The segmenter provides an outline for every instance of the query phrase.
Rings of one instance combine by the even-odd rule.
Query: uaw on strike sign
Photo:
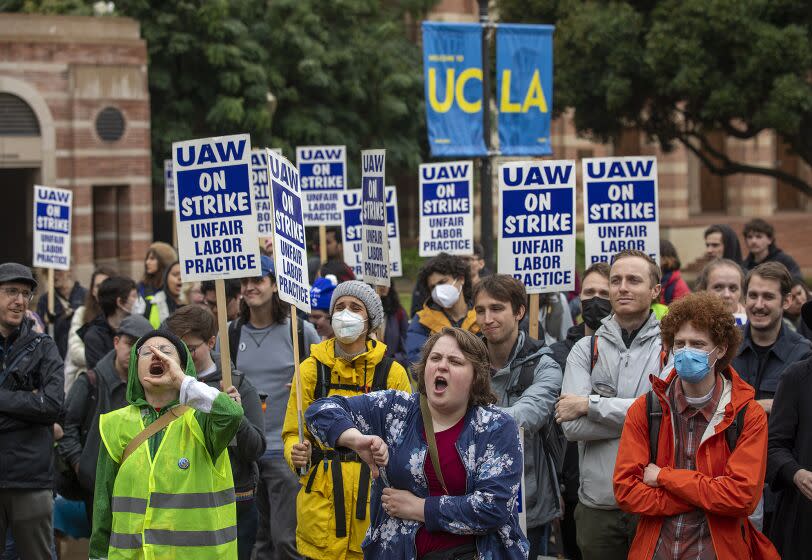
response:
[[[529,294],[568,291],[574,290],[575,260],[575,161],[557,161],[513,162],[499,167],[500,222],[498,252],[498,272],[510,275],[522,282]]]
[[[610,262],[613,256],[621,250],[641,250],[659,263],[659,229],[657,166],[655,157],[619,157],[615,158],[589,158],[583,160],[585,261],[587,267],[598,261]]]
[[[247,134],[178,142],[173,144],[173,169],[177,208],[176,214],[181,273],[184,282],[261,276],[258,237],[252,197],[250,139]]]
[[[70,267],[71,237],[72,192],[68,190],[35,185],[34,192],[33,266],[67,271]]]
[[[303,219],[302,194],[299,171],[285,157],[266,149],[271,190],[273,219],[274,259],[280,299],[295,306],[307,314],[311,312],[305,233]]]

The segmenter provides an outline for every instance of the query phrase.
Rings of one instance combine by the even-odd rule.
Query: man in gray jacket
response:
[[[578,544],[585,560],[625,560],[636,531],[636,517],[620,510],[614,498],[612,476],[627,410],[637,397],[651,390],[650,375],[659,375],[663,368],[663,359],[659,323],[650,309],[651,302],[658,297],[660,290],[660,269],[648,255],[639,251],[622,251],[615,256],[610,273],[610,299],[613,311],[592,336],[585,337],[576,343],[568,357],[561,396],[556,406],[556,420],[561,423],[568,440],[579,442],[579,458],[580,476],[579,503],[575,512]]]
[[[519,281],[509,276],[500,274],[484,277],[474,289],[474,309],[488,349],[492,371],[491,388],[498,398],[497,405],[509,412],[524,431],[524,462],[527,533],[530,544],[530,559],[539,555],[547,523],[562,516],[557,474],[563,458],[563,446],[554,450],[545,448],[545,441],[555,442],[555,433],[560,433],[552,420],[553,409],[561,388],[562,374],[560,367],[553,359],[551,350],[544,346],[544,342],[531,338],[518,328],[526,310],[526,290]]]

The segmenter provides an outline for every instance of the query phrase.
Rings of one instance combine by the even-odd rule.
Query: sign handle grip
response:
[[[297,310],[295,306],[290,304],[290,324],[292,332],[294,371],[294,381],[296,393],[296,400],[299,440],[300,444],[304,442],[304,426],[303,407],[302,386],[300,373],[299,360],[300,353],[298,331],[298,321]],[[303,476],[307,474],[307,467],[298,467],[297,472],[298,476]]]
[[[319,245],[320,259],[321,263],[326,263],[328,259],[327,255],[326,242],[326,225],[320,225],[318,230],[319,234]]]
[[[215,279],[215,285],[217,308],[218,330],[220,337],[220,355],[223,385],[225,389],[232,385],[230,343],[229,345],[227,318],[227,304],[224,281],[223,279]]]
[[[531,338],[538,339],[539,335],[539,294],[530,294],[529,299],[529,318],[528,333]]]

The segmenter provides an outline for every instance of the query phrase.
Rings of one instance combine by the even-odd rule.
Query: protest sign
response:
[[[575,170],[573,161],[508,162],[499,168],[500,221],[498,251],[498,272],[511,275],[523,283],[529,294],[535,294],[573,290],[575,269]]]
[[[659,224],[657,170],[656,157],[619,157],[615,158],[588,158],[583,160],[585,262],[587,266],[599,261],[611,263],[612,258],[618,251],[630,249],[639,250],[649,255],[659,263]]]
[[[164,161],[164,172],[165,192],[165,196],[164,200],[165,204],[165,211],[172,212],[174,211],[176,206],[175,199],[175,190],[173,181],[172,160],[168,159]]]
[[[483,137],[483,113],[482,26],[478,24],[425,22],[422,23],[423,39],[423,56],[426,116],[430,150],[434,157],[463,156],[486,156],[488,152]]]
[[[403,275],[401,256],[400,237],[399,222],[398,218],[397,195],[396,187],[392,186],[387,186],[385,190],[386,194],[386,200],[387,228],[389,244],[390,276],[395,277],[399,277]]]
[[[250,164],[250,137],[246,134],[177,142],[173,144],[173,171],[178,209],[175,214],[178,231],[178,243],[182,280],[188,282],[260,276],[258,237],[252,199]]]
[[[343,194],[342,209],[343,221],[342,225],[343,233],[343,251],[344,261],[354,274],[356,278],[363,278],[363,249],[361,216],[362,194],[361,189],[349,189]]]
[[[63,189],[34,185],[33,218],[34,222],[33,235],[33,266],[61,270],[70,270],[71,245],[72,191]]]
[[[303,213],[305,226],[320,226],[341,225],[341,196],[346,187],[346,146],[305,146],[296,148],[296,156],[298,169],[303,197]]]
[[[256,210],[257,229],[259,237],[271,237],[273,228],[271,213],[271,204],[268,185],[268,176],[267,157],[264,149],[253,149],[251,152],[251,169],[253,192],[253,199]],[[275,150],[271,150],[276,153],[280,153]]]
[[[362,226],[363,256],[363,280],[369,284],[390,286],[389,246],[386,224],[386,206],[384,182],[385,170],[385,149],[362,151],[362,210],[361,214]]]
[[[469,161],[449,162],[420,165],[419,191],[420,209],[419,257],[431,257],[443,252],[455,255],[473,255],[473,164]]]
[[[267,158],[273,214],[274,261],[280,299],[305,312],[310,314],[310,287],[308,275],[305,232],[303,221],[302,196],[299,173],[295,166],[282,156],[267,149]]]

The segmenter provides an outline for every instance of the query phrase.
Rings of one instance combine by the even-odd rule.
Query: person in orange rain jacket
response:
[[[706,559],[732,560],[780,558],[772,544],[747,519],[758,504],[764,483],[768,434],[766,413],[754,403],[754,391],[729,365],[739,346],[741,334],[720,299],[711,294],[695,293],[674,302],[660,327],[664,346],[674,351],[674,368],[664,380],[651,376],[652,391],[639,397],[629,409],[622,433],[614,474],[614,493],[621,510],[641,515],[628,559]]]

